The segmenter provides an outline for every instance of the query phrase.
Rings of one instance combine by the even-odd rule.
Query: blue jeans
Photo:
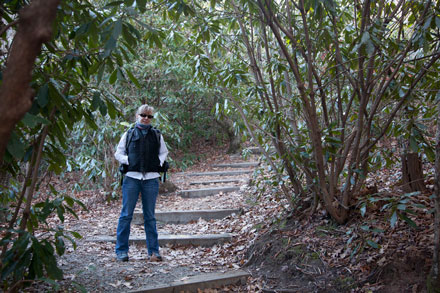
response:
[[[144,221],[144,227],[146,235],[146,242],[149,256],[155,253],[159,253],[158,235],[156,226],[155,211],[156,199],[158,194],[159,184],[158,178],[146,180],[140,180],[125,176],[122,187],[123,200],[122,201],[122,208],[118,223],[117,231],[116,254],[123,252],[128,252],[129,248],[129,242],[130,226],[139,194],[141,192],[142,205]]]

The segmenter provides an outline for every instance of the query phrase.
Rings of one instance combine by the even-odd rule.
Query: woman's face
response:
[[[147,111],[139,114],[138,115],[138,121],[142,124],[150,124],[152,119],[154,118],[152,112]]]

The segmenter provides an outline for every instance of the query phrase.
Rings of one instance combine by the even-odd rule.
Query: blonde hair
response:
[[[138,115],[142,113],[148,112],[152,114],[154,114],[154,108],[146,104],[142,105],[137,109],[136,115]]]

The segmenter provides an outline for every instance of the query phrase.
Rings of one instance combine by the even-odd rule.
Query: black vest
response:
[[[133,130],[132,136],[128,146],[128,159],[129,163],[127,171],[148,172],[157,172],[160,165],[159,155],[160,141],[158,141],[158,137],[153,129],[149,128],[146,134],[142,134],[142,132],[139,128],[135,127]],[[128,134],[127,137],[128,140]]]

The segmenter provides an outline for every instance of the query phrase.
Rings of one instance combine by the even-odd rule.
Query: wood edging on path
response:
[[[234,235],[229,233],[223,233],[219,234],[211,234],[189,235],[181,234],[183,235],[173,235],[167,234],[163,235],[159,234],[158,241],[159,239],[159,245],[163,246],[170,245],[188,245],[201,246],[206,247],[231,241]],[[86,239],[87,242],[109,242],[116,243],[116,237],[110,236],[96,236],[92,238]],[[145,236],[133,236],[129,238],[129,243],[134,244],[145,244]]]
[[[231,271],[222,273],[207,273],[189,277],[184,279],[178,280],[170,283],[157,286],[146,287],[135,290],[129,292],[138,293],[158,293],[189,292],[197,292],[204,289],[217,288],[228,285],[245,284],[247,279],[250,275],[249,273],[243,270],[239,270],[235,271]]]
[[[234,176],[239,175],[250,174],[254,172],[254,170],[234,170],[232,171],[217,171],[203,172],[185,173],[187,172],[174,173],[174,175],[189,176],[189,177],[196,176]]]
[[[240,190],[240,186],[223,186],[221,187],[216,187],[210,188],[198,189],[182,190],[178,192],[179,195],[184,198],[193,198],[202,197],[219,194],[220,193],[226,193]]]
[[[163,223],[167,223],[178,224],[187,223],[201,219],[209,221],[215,219],[221,219],[233,214],[237,214],[241,213],[241,209],[220,209],[216,210],[187,210],[165,211],[156,211],[155,216],[157,221]],[[143,224],[143,212],[135,212],[133,216],[132,223],[139,225]]]

